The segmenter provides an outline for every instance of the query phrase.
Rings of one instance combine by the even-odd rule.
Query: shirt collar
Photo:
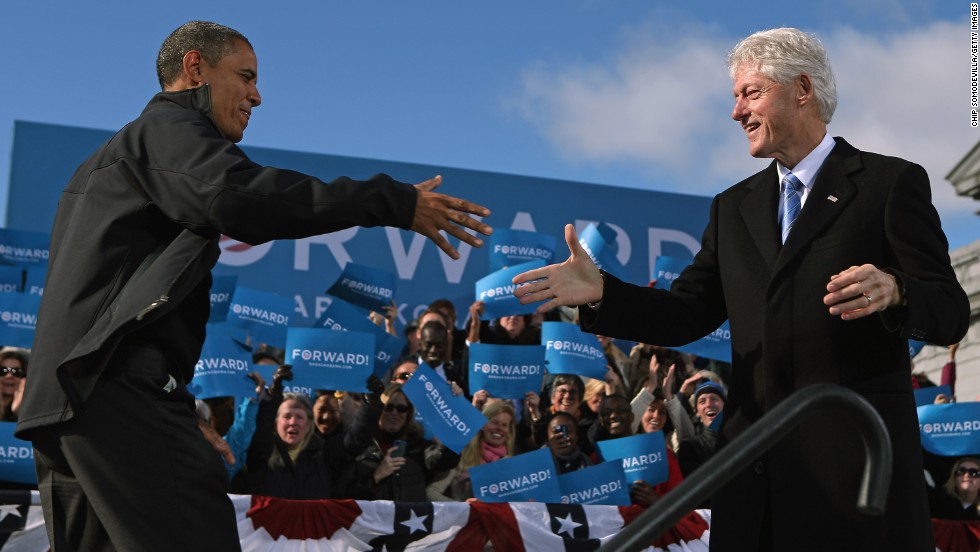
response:
[[[818,145],[802,160],[793,168],[792,172],[803,184],[808,190],[812,188],[818,173],[824,162],[836,144],[832,137],[830,137],[829,133],[825,133],[824,137]],[[777,161],[777,170],[780,183],[790,170]]]

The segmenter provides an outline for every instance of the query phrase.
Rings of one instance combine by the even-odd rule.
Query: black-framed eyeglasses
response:
[[[26,377],[26,372],[22,367],[18,367],[0,366],[0,376],[10,374],[16,377],[21,378]]]
[[[980,469],[976,468],[968,468],[960,466],[955,471],[955,476],[960,477],[966,474],[969,474],[970,478],[975,479],[980,478]]]
[[[409,406],[400,404],[387,403],[384,408],[384,411],[387,412],[397,411],[398,413],[405,414],[410,410]]]

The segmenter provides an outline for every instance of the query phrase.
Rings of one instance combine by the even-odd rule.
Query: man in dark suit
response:
[[[735,104],[732,117],[745,131],[751,155],[775,159],[769,167],[715,196],[699,253],[668,291],[630,285],[598,270],[579,245],[573,227],[566,226],[569,260],[515,277],[521,302],[548,301],[538,310],[545,311],[559,305],[581,305],[582,326],[586,331],[672,347],[703,337],[729,318],[731,324],[733,372],[720,441],[731,440],[795,390],[821,382],[846,386],[866,397],[886,421],[894,450],[895,465],[885,515],[877,519],[859,514],[854,507],[863,458],[859,440],[843,417],[830,412],[811,418],[713,496],[711,550],[857,550],[861,549],[932,550],[906,338],[942,344],[957,342],[967,331],[969,303],[950,266],[946,240],[931,202],[928,178],[923,168],[905,160],[859,151],[840,138],[833,139],[825,131],[836,106],[835,84],[825,50],[814,37],[795,29],[775,29],[754,34],[738,44],[729,57]]]
[[[317,235],[354,226],[395,226],[425,234],[453,258],[459,257],[440,230],[478,247],[483,241],[465,232],[466,228],[489,234],[490,228],[469,216],[490,214],[481,206],[432,192],[440,177],[415,186],[380,175],[363,182],[341,177],[330,183],[297,172],[257,165],[238,146],[254,108],[260,106],[257,60],[250,42],[237,31],[214,23],[197,21],[182,25],[164,41],[156,65],[162,92],[153,97],[140,117],[125,127],[81,165],[62,194],[54,226],[46,289],[38,317],[33,362],[18,426],[18,437],[32,440],[44,515],[52,550],[239,550],[234,510],[227,496],[227,477],[217,455],[199,431],[192,395],[186,390],[202,347],[209,310],[210,270],[218,259],[221,234],[252,244]]]

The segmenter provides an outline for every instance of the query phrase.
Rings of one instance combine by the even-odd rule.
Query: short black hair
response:
[[[162,90],[178,79],[183,69],[183,56],[191,50],[197,50],[209,65],[214,66],[224,57],[237,51],[239,40],[252,47],[246,37],[236,30],[216,23],[204,21],[191,21],[174,30],[165,40],[160,49],[156,63],[157,76]]]

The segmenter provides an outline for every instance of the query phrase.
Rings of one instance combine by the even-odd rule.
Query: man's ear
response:
[[[813,83],[809,75],[803,72],[797,80],[797,97],[801,107],[813,99]]]
[[[190,50],[182,57],[182,71],[174,81],[164,89],[171,92],[191,89],[202,85],[205,81],[202,70],[205,69],[205,63],[199,51],[195,50]]]

